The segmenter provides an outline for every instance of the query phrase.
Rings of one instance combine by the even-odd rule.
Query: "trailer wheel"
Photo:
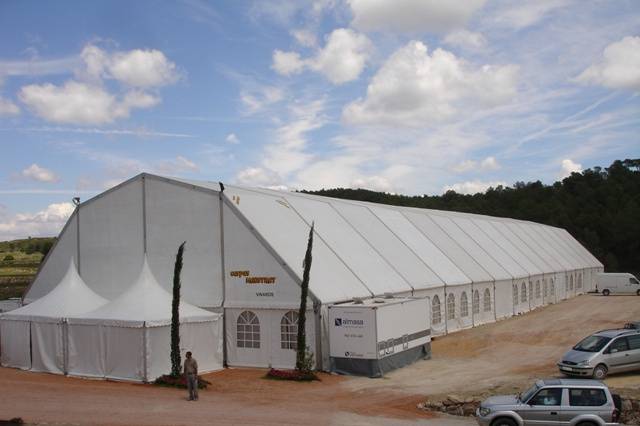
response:
[[[594,369],[593,372],[593,378],[597,380],[603,380],[606,378],[608,371],[606,366],[602,364],[598,364]]]
[[[602,292],[602,293],[604,296],[608,296],[610,295],[610,291],[608,289],[604,289]]]

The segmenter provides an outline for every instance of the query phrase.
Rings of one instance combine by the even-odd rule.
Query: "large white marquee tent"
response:
[[[224,314],[224,336],[210,336],[212,347],[225,343],[225,362],[231,366],[291,367],[295,363],[294,343],[304,255],[311,222],[315,222],[315,237],[311,275],[307,335],[319,368],[329,368],[327,311],[330,304],[389,294],[400,296],[429,296],[432,307],[432,334],[443,334],[518,314],[594,289],[594,274],[603,270],[602,264],[564,230],[535,223],[502,218],[356,202],[304,194],[243,187],[141,174],[81,204],[70,218],[25,297],[26,304],[42,298],[62,279],[70,258],[76,257],[80,275],[91,289],[105,299],[132,307],[144,305],[147,295],[129,290],[127,283],[133,282],[146,254],[150,268],[163,290],[171,290],[173,259],[179,243],[187,241],[183,277],[183,300],[208,311]],[[78,324],[100,315],[79,316]],[[138,365],[126,369],[142,371]]]

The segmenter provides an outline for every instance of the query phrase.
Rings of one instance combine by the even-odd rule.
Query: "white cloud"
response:
[[[287,189],[283,184],[281,178],[276,171],[261,167],[249,167],[242,170],[237,174],[236,179],[237,183],[242,185],[275,189]]]
[[[482,170],[496,170],[500,168],[500,166],[496,159],[494,157],[490,156],[490,157],[485,158],[480,164]]]
[[[582,171],[582,165],[574,162],[570,159],[564,159],[561,163],[561,172],[560,177],[561,179],[565,178],[569,176],[574,172],[578,172],[578,173]]]
[[[226,141],[227,142],[231,144],[238,144],[240,141],[238,137],[237,137],[235,133],[231,133],[227,135],[225,139]]]
[[[25,178],[40,182],[52,183],[58,181],[58,176],[52,171],[42,167],[41,167],[35,163],[25,169],[21,171],[20,175]]]
[[[165,86],[176,81],[178,77],[175,64],[166,57],[163,52],[153,49],[136,49],[124,52],[109,53],[94,45],[89,44],[80,53],[85,65],[84,73],[93,79],[112,78],[128,86],[145,88]]]
[[[20,238],[57,235],[68,218],[72,214],[74,207],[72,203],[55,203],[49,205],[43,210],[33,213],[19,213],[12,216],[7,212],[0,216],[0,240],[8,240]]]
[[[0,96],[0,117],[5,116],[10,116],[19,115],[20,111],[19,107],[9,99],[6,99]]]
[[[463,29],[449,33],[444,39],[444,43],[450,45],[463,48],[474,49],[478,49],[482,48],[486,46],[487,42],[486,38],[480,33],[473,32]]]
[[[305,66],[305,61],[302,60],[299,53],[295,52],[286,52],[279,50],[275,50],[273,54],[273,61],[271,68],[279,74],[287,76],[302,72]]]
[[[327,35],[325,47],[317,50],[314,56],[303,60],[297,52],[285,52],[278,50],[274,50],[272,68],[281,75],[290,75],[302,72],[306,67],[323,75],[334,84],[342,84],[357,79],[364,69],[369,58],[372,45],[367,37],[350,29],[340,28]]]
[[[247,114],[252,114],[260,111],[264,108],[280,101],[284,98],[284,92],[279,88],[272,86],[265,86],[253,91],[242,91],[240,94],[240,99],[244,107]]]
[[[373,191],[386,192],[390,192],[392,188],[391,182],[387,179],[383,177],[379,176],[367,176],[369,177],[358,178],[352,181],[350,187],[355,188],[359,188],[368,189]]]
[[[334,84],[342,84],[357,79],[364,68],[369,57],[369,52],[372,46],[368,38],[349,29],[336,29],[328,36],[326,46],[319,51],[315,58],[311,62],[310,67],[315,70],[321,73]]]
[[[324,98],[305,104],[295,104],[289,107],[290,113],[289,121],[275,129],[273,141],[265,146],[260,166],[251,166],[242,170],[237,174],[236,179],[239,183],[264,187],[283,187],[284,180],[310,163],[312,155],[307,152],[308,133],[321,127],[325,124],[325,119],[322,114],[324,110]]]
[[[315,47],[317,44],[317,40],[316,35],[312,32],[308,30],[304,29],[299,29],[291,32],[297,43],[304,47]]]
[[[182,156],[178,155],[175,159],[169,160],[164,160],[159,162],[154,168],[154,169],[161,174],[177,174],[187,172],[194,172],[200,170],[196,163]]]
[[[443,192],[450,191],[454,191],[460,194],[471,194],[482,193],[486,192],[490,188],[495,188],[499,186],[507,187],[506,183],[501,181],[485,182],[477,180],[458,183],[452,185],[443,187]]]
[[[536,24],[555,10],[567,6],[571,0],[538,0],[530,2],[513,2],[509,1],[505,4],[508,6],[498,10],[492,20],[498,24],[516,29],[522,29]]]
[[[447,50],[437,49],[430,56],[424,43],[417,41],[412,41],[392,54],[375,75],[368,86],[366,98],[355,101],[345,107],[343,111],[343,119],[349,124],[381,124],[405,126],[423,126],[452,118],[464,108],[466,112],[496,106],[510,102],[516,94],[517,73],[518,69],[515,65],[492,66],[488,64],[476,69]]]
[[[580,74],[576,79],[578,82],[586,84],[594,84],[614,89],[626,89],[636,91],[640,91],[640,37],[634,37],[628,36],[619,41],[609,44],[604,50],[602,60],[592,65]]]
[[[458,164],[452,168],[453,172],[462,173],[474,170],[483,171],[491,171],[499,169],[500,165],[494,157],[491,156],[486,158],[479,162],[474,160],[466,160]]]
[[[35,84],[22,87],[18,95],[20,100],[32,110],[35,114],[48,121],[62,123],[93,124],[103,124],[110,123],[119,118],[127,118],[132,108],[148,108],[157,104],[160,100],[155,96],[138,91],[132,91],[126,94],[122,100],[118,100],[115,96],[107,92],[104,88],[68,80],[62,87],[47,83],[40,85]]]
[[[354,16],[352,24],[355,28],[365,31],[387,30],[401,32],[443,32],[463,26],[475,12],[483,6],[486,0],[468,0],[462,1],[440,0],[347,0]]]
[[[459,173],[463,173],[474,169],[478,166],[477,162],[473,160],[466,160],[462,162],[453,167],[452,170]]]

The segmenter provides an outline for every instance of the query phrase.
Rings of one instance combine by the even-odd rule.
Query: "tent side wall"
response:
[[[63,228],[55,243],[43,261],[32,283],[24,294],[24,303],[29,303],[44,296],[52,290],[62,279],[67,271],[70,259],[74,257],[77,265],[78,257],[78,234],[77,209],[71,216]]]
[[[57,374],[64,374],[65,339],[64,332],[64,325],[62,319],[57,319],[48,321],[31,321],[31,335],[32,371],[47,372]]]
[[[112,299],[124,292],[137,276],[143,259],[144,251],[143,230],[144,226],[143,213],[143,180],[139,177],[98,196],[81,205],[78,210],[79,226],[79,250],[80,254],[79,273],[90,288],[100,295],[108,299]]]
[[[31,369],[30,340],[30,322],[27,320],[13,320],[0,318],[0,346],[1,350],[0,364],[4,367],[11,367],[26,370]]]
[[[146,248],[149,265],[160,285],[170,292],[172,291],[173,271],[176,253],[180,244],[186,240],[182,274],[182,298],[187,302],[201,307],[214,308],[222,306],[223,296],[221,250],[220,204],[218,192],[196,188],[150,175],[144,175],[144,199],[146,224],[145,231]]]

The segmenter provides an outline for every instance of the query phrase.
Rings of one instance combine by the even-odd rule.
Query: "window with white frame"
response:
[[[280,323],[281,341],[281,349],[290,349],[297,350],[298,319],[298,312],[294,311],[288,311],[282,318]]]
[[[513,305],[516,306],[518,305],[519,301],[518,292],[518,288],[517,284],[513,284],[512,293],[513,291]]]
[[[543,295],[545,298],[548,297],[548,284],[546,279],[544,279],[543,282]]]
[[[239,316],[237,322],[237,348],[260,348],[260,325],[259,320],[256,314],[250,311],[244,311]]]
[[[461,317],[466,317],[469,315],[468,308],[468,300],[466,292],[462,292],[460,305]]]
[[[484,312],[491,312],[492,309],[491,304],[492,306],[491,299],[491,293],[489,289],[487,287],[484,292],[483,304]]]
[[[455,298],[454,294],[450,293],[447,297],[447,319],[451,320],[456,318],[455,317]]]
[[[521,286],[521,302],[527,302],[527,287],[525,282],[523,282]]]
[[[529,284],[529,288],[528,286],[529,292],[529,300],[533,300],[534,299],[533,290],[533,282],[530,281]]]
[[[432,300],[432,323],[435,324],[440,324],[442,320],[441,315],[441,304],[438,295],[435,295]]]
[[[478,314],[480,311],[480,302],[479,291],[474,289],[472,303],[472,308],[473,314]]]
[[[550,282],[550,292],[552,296],[555,296],[555,284],[553,279],[551,279]]]

